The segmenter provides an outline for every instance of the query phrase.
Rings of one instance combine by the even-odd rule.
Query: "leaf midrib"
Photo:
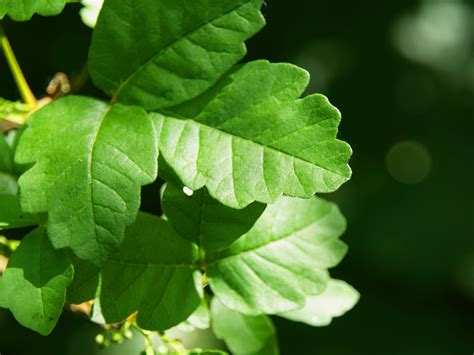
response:
[[[242,7],[247,5],[254,0],[249,0],[244,3],[234,7],[230,10],[222,14],[218,15],[218,17],[213,18],[185,33],[180,37],[167,45],[160,50],[143,64],[139,66],[128,76],[126,80],[121,83],[120,84],[115,92],[114,97],[117,101],[122,91],[137,73],[152,63],[155,59],[159,57],[166,51],[178,43],[187,39],[187,37],[203,28],[216,20],[226,16],[234,12]]]

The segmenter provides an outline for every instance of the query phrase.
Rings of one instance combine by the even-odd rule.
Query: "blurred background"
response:
[[[304,67],[311,73],[312,81],[307,93],[317,92],[326,94],[343,115],[339,136],[350,143],[354,151],[351,163],[354,172],[353,179],[329,198],[337,201],[348,220],[348,230],[343,239],[351,246],[347,257],[333,272],[333,276],[346,280],[357,288],[362,296],[358,305],[345,316],[335,319],[329,327],[315,328],[275,318],[282,354],[361,355],[451,355],[472,354],[474,350],[474,21],[474,2],[458,0],[407,0],[349,1],[269,0],[263,10],[269,25],[248,43],[249,53],[247,60],[266,58],[272,61],[289,61]],[[82,23],[78,13],[80,5],[69,5],[63,15],[50,18],[35,17],[31,22],[17,24],[6,20],[5,27],[23,69],[37,96],[45,95],[45,88],[58,71],[73,77],[82,72],[92,31]],[[2,355],[45,354],[94,354],[97,327],[66,311],[60,324],[50,337],[44,338],[18,326],[8,312],[0,311],[0,350]],[[2,57],[0,63],[0,97],[17,100],[19,95]],[[137,338],[130,343],[99,354],[134,354],[133,343],[142,341]],[[87,83],[79,93],[97,96],[103,95]],[[155,194],[148,194],[143,204],[154,204]]]

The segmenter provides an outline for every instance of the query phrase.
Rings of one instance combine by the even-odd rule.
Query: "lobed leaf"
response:
[[[167,222],[157,217],[141,213],[137,217],[136,222],[127,228],[124,240],[119,252],[110,258],[101,274],[100,303],[102,314],[108,323],[122,321],[134,312],[138,310],[137,323],[143,328],[163,331],[187,319],[201,303],[202,291],[200,272],[193,267],[197,256],[197,250],[191,243],[179,237],[169,226]]]
[[[345,229],[345,221],[335,204],[316,198],[306,200],[284,197],[273,205],[269,205],[261,217],[250,231],[227,248],[206,254],[206,270],[209,280],[210,287],[219,300],[231,309],[251,315],[280,313],[300,308],[305,304],[306,297],[319,294],[324,290],[329,279],[327,269],[336,265],[343,257],[347,249],[344,243],[338,239]]]
[[[185,185],[195,191],[206,185],[212,197],[233,208],[242,208],[254,201],[273,203],[282,194],[299,197],[311,197],[314,193],[333,191],[350,178],[351,172],[347,164],[352,151],[347,144],[336,139],[338,125],[340,121],[340,114],[323,95],[312,95],[298,100],[308,83],[308,75],[304,70],[289,64],[274,64],[264,61],[255,61],[242,66],[207,93],[193,102],[174,109],[174,113],[151,115],[159,124],[159,146],[162,157],[174,170]]]
[[[95,99],[71,96],[56,101],[35,113],[28,121],[29,127],[21,138],[16,157],[17,161],[24,164],[35,163],[33,167],[20,177],[22,207],[26,212],[48,212],[48,235],[55,248],[69,248],[80,258],[96,265],[103,265],[108,254],[119,246],[122,240],[125,227],[133,222],[140,204],[140,186],[155,181],[157,168],[157,148],[153,125],[145,111],[140,108],[116,104],[110,106]]]
[[[257,355],[273,355],[279,354],[276,331],[269,317],[265,315],[250,316],[231,310],[221,303],[218,299],[214,298],[211,303],[212,325],[213,330],[216,336],[224,341],[232,353],[238,355],[250,354]]]
[[[80,0],[0,0],[0,19],[7,15],[16,21],[27,21],[36,13],[43,16],[50,16],[59,14],[67,3],[76,2]]]
[[[120,102],[139,105],[149,110],[155,110],[173,106],[192,99],[213,85],[219,78],[245,55],[246,51],[243,42],[257,32],[265,23],[259,11],[263,0],[143,0],[139,2],[132,0],[108,0],[104,4],[94,32],[90,52],[90,70],[93,81],[100,88]]]
[[[213,250],[226,247],[243,235],[252,227],[263,212],[265,208],[264,204],[254,203],[241,210],[236,210],[221,204],[210,196],[205,189],[194,191],[191,196],[186,195],[181,188],[176,185],[168,183],[165,188],[163,193],[161,205],[165,214],[168,218],[170,224],[182,237],[195,243],[204,250]]]
[[[333,318],[341,316],[354,307],[361,295],[351,286],[344,281],[331,279],[328,283],[327,287],[324,292],[318,295],[308,297],[303,308],[278,315],[290,320],[302,322],[314,326],[326,326],[330,324]]]
[[[44,228],[38,228],[26,236],[16,251],[12,254],[6,270],[0,280],[0,306],[10,309],[17,321],[21,324],[43,335],[47,335],[51,332],[58,320],[65,302],[66,289],[73,278],[73,268],[68,259],[62,252],[54,249],[48,239]]]

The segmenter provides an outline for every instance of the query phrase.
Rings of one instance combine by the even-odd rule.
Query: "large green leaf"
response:
[[[243,57],[246,51],[243,42],[258,31],[265,23],[259,11],[262,0],[143,0],[139,2],[132,0],[109,0],[104,3],[93,37],[90,54],[90,73],[96,85],[121,102],[140,105],[150,110],[165,108],[184,102],[198,95],[211,86],[228,70]]]
[[[79,304],[84,302],[93,300],[95,298],[99,282],[99,277],[100,269],[94,265],[81,260],[73,256],[70,258],[74,267],[74,278],[67,290],[67,294],[66,299],[68,304]]]
[[[333,318],[341,316],[355,306],[359,299],[360,295],[355,289],[344,281],[331,279],[328,283],[328,285],[324,292],[319,295],[308,297],[303,308],[278,315],[291,320],[303,322],[313,326],[326,326],[330,324]]]
[[[278,346],[275,329],[269,317],[265,315],[253,316],[249,316],[232,310],[228,308],[215,298],[211,302],[212,327],[216,336],[225,342],[232,354],[241,355],[274,355],[279,354]]]
[[[212,250],[226,247],[244,234],[252,227],[263,212],[265,208],[264,204],[254,203],[241,210],[236,210],[221,204],[210,196],[204,188],[194,192],[189,196],[183,192],[183,189],[175,185],[168,183],[165,188],[162,199],[161,205],[173,228],[183,237],[195,243],[205,250]]]
[[[160,153],[166,162],[173,168],[184,184],[193,190],[206,186],[212,196],[230,207],[243,208],[255,200],[267,203],[273,202],[282,194],[300,197],[311,197],[314,193],[333,191],[349,178],[351,173],[347,163],[351,153],[350,147],[345,143],[336,139],[338,125],[340,121],[340,114],[323,95],[314,95],[299,99],[308,82],[308,72],[289,64],[272,64],[265,61],[256,61],[245,65],[223,80],[208,93],[192,103],[175,110],[181,116],[154,114],[154,118],[161,124],[159,140]]]
[[[40,221],[38,216],[27,214],[29,213],[24,213],[21,209],[19,198],[17,196],[6,194],[0,194],[0,230],[5,229],[21,228],[24,227],[38,225]]]
[[[16,159],[21,163],[37,163],[20,178],[22,208],[29,212],[48,212],[48,234],[55,248],[69,247],[80,258],[99,265],[104,262],[109,252],[119,246],[122,240],[125,226],[133,222],[140,204],[140,186],[153,182],[156,176],[157,166],[157,149],[153,125],[145,111],[140,108],[117,104],[110,106],[95,99],[71,96],[54,102],[34,114],[28,121],[29,127],[22,136],[17,152]]]
[[[18,248],[11,257],[6,270],[0,280],[0,306],[10,309],[19,323],[43,335],[49,334],[57,322],[65,302],[66,290],[73,277],[73,268],[68,259],[62,252],[53,248],[49,241],[43,228],[38,228],[25,237]]]
[[[271,314],[284,312],[303,307],[307,296],[320,294],[324,289],[329,279],[327,268],[335,266],[343,257],[347,248],[338,238],[345,229],[345,221],[335,204],[316,198],[306,200],[283,197],[275,205],[269,205],[262,216],[248,233],[224,250],[206,253],[207,272],[211,288],[220,301],[233,310],[249,314]]]
[[[9,15],[13,20],[20,21],[24,21],[28,20],[36,13],[45,16],[50,16],[59,14],[63,9],[66,3],[77,2],[80,0],[0,0],[0,19],[7,15]]]
[[[121,321],[134,312],[138,310],[137,323],[144,329],[165,330],[187,319],[200,304],[202,293],[202,283],[199,271],[195,269],[193,265],[197,257],[197,250],[191,243],[179,237],[166,222],[158,217],[140,213],[137,218],[136,222],[127,228],[125,237],[119,252],[110,258],[101,275],[101,284],[100,301],[102,314],[107,322],[111,323]]]

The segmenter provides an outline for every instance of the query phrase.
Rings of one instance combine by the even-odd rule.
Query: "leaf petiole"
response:
[[[31,89],[28,84],[17,60],[14,54],[13,50],[1,24],[0,25],[0,42],[8,64],[14,78],[23,100],[33,108],[37,107],[37,101]]]

